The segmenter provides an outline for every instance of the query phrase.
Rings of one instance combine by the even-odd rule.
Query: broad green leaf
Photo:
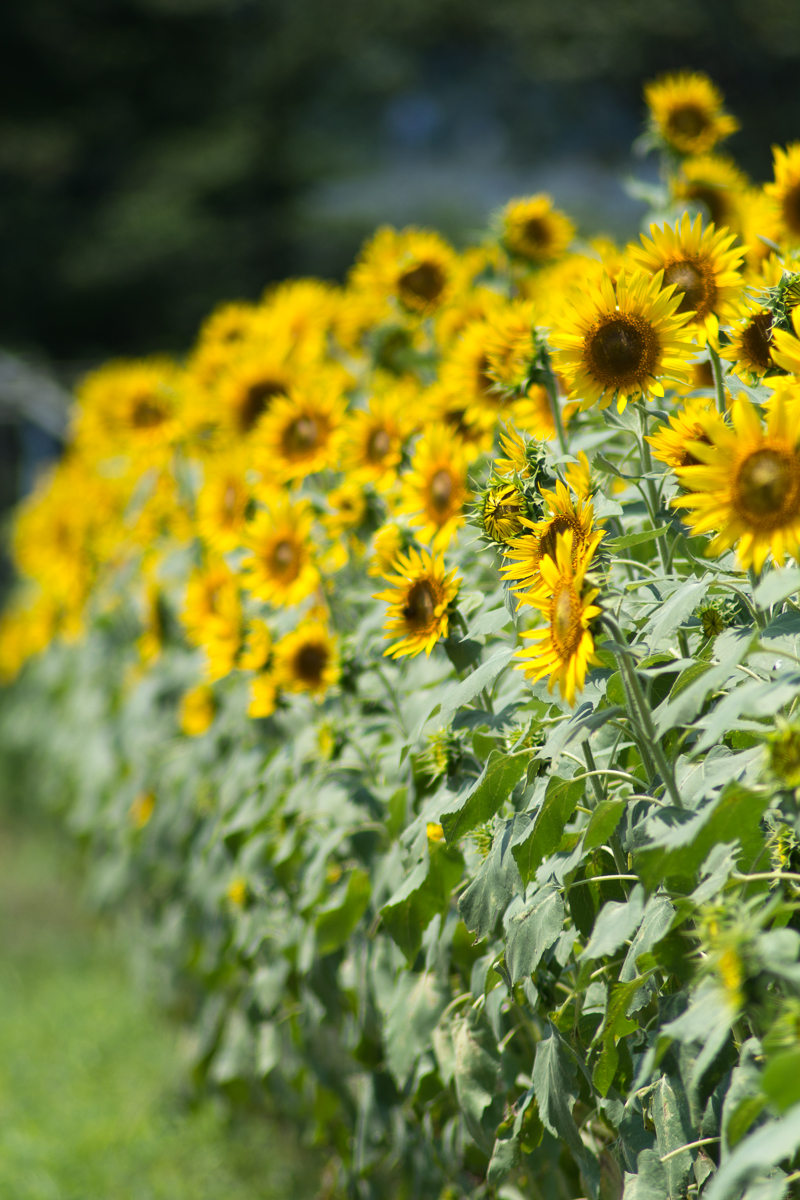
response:
[[[369,874],[360,868],[356,868],[351,873],[348,880],[345,894],[340,903],[332,907],[324,908],[320,911],[316,921],[316,940],[317,952],[321,955],[329,954],[340,948],[347,941],[366,910],[371,896],[371,884]]]
[[[517,814],[514,819],[505,823],[495,834],[490,852],[480,867],[474,880],[459,899],[458,906],[466,927],[475,935],[475,940],[480,941],[491,933],[498,919],[505,911],[515,891],[522,891],[521,878],[510,848],[516,831],[526,826],[531,819],[525,814]]]
[[[756,1119],[760,1116],[769,1101],[767,1096],[759,1092],[755,1095],[748,1096],[740,1100],[731,1113],[726,1128],[727,1140],[730,1147],[735,1147],[748,1132]]]
[[[656,1131],[658,1152],[662,1159],[668,1155],[672,1155],[664,1165],[666,1171],[669,1200],[678,1200],[686,1194],[686,1189],[693,1162],[693,1151],[674,1154],[679,1148],[697,1140],[692,1127],[689,1104],[682,1082],[678,1076],[664,1075],[658,1082],[653,1091],[651,1102],[651,1112]]]
[[[755,590],[754,597],[756,603],[759,608],[769,608],[779,603],[800,590],[800,569],[792,567],[790,568],[774,569],[768,573]]]
[[[536,752],[534,749],[510,756],[496,749],[491,752],[481,775],[475,783],[457,802],[457,806],[443,813],[440,818],[447,842],[453,843],[495,815],[525,773],[529,762]]]
[[[761,1084],[763,1091],[781,1114],[800,1100],[800,1048],[794,1048],[779,1054],[769,1060],[762,1075]]]
[[[695,677],[684,684],[684,676],[678,677],[671,694],[654,712],[656,734],[660,737],[676,726],[691,723],[702,707],[708,694],[725,684],[736,671],[736,667],[746,656],[756,637],[752,627],[728,629],[716,639],[714,651],[719,661],[706,670],[701,669],[703,664],[698,663],[697,669],[690,667],[686,672],[695,672]]]
[[[418,864],[380,912],[384,926],[412,966],[422,945],[422,934],[435,915],[446,911],[453,890],[461,879],[464,861],[458,850],[441,842],[429,842],[428,848],[429,860]]]
[[[590,941],[580,956],[580,961],[611,955],[626,941],[633,936],[643,917],[645,901],[644,889],[637,883],[626,903],[607,902],[597,916]]]
[[[433,1033],[448,1002],[448,994],[434,973],[426,971],[419,975],[403,972],[399,975],[384,1031],[387,1064],[401,1090],[410,1076],[420,1054],[431,1046]]]
[[[624,1177],[624,1200],[669,1200],[669,1191],[666,1170],[657,1151],[646,1149],[640,1152],[637,1159],[637,1174],[626,1173]]]
[[[657,528],[623,535],[617,538],[603,542],[604,548],[613,553],[617,551],[651,542],[664,536],[669,531],[670,525]]]
[[[470,627],[468,636],[474,638],[495,633],[511,624],[513,619],[507,608],[503,606],[481,614]]]
[[[556,1138],[565,1142],[576,1157],[582,1161],[586,1152],[572,1114],[572,1110],[578,1095],[576,1080],[577,1069],[574,1058],[555,1027],[549,1023],[549,1035],[537,1044],[532,1078],[533,1088],[538,1104],[540,1117],[545,1128]]]
[[[461,707],[470,703],[477,697],[484,688],[489,687],[500,673],[509,663],[515,652],[514,648],[504,648],[480,666],[455,687],[447,691],[442,701],[439,715],[442,725],[446,725],[453,714]]]
[[[500,1076],[500,1055],[493,1032],[483,1016],[470,1007],[455,1026],[454,1038],[455,1052],[455,1086],[460,1108],[470,1133],[476,1142],[488,1154],[492,1151],[495,1131],[503,1116],[504,1100],[499,1086]]]
[[[800,1147],[800,1104],[796,1104],[778,1120],[771,1121],[741,1141],[728,1159],[722,1162],[719,1169],[704,1193],[706,1200],[726,1200],[738,1194],[745,1184],[764,1177],[782,1160],[791,1159]]]
[[[525,884],[529,882],[543,860],[557,849],[565,826],[585,791],[585,781],[561,780],[554,776],[548,784],[544,798],[532,824],[515,837],[512,852],[519,868],[522,879]]]
[[[609,837],[613,834],[627,806],[627,800],[623,798],[616,799],[606,799],[600,802],[593,812],[584,834],[583,846],[587,852],[607,842]]]
[[[650,646],[658,645],[668,638],[671,645],[674,641],[674,632],[693,612],[708,590],[714,578],[710,575],[701,580],[686,580],[661,604],[657,608],[646,624],[643,633],[644,640]]]
[[[506,967],[513,984],[530,976],[536,969],[543,954],[556,940],[562,931],[564,916],[564,903],[560,890],[549,885],[537,891],[529,898],[519,897],[509,906],[504,919],[506,930]]]

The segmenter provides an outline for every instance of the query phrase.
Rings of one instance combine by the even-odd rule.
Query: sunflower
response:
[[[270,671],[262,671],[255,676],[251,683],[250,698],[247,711],[250,718],[265,718],[271,716],[275,711],[278,699],[276,683]]]
[[[575,559],[572,529],[557,536],[553,557],[545,556],[541,562],[542,585],[529,601],[548,620],[547,628],[525,632],[522,636],[534,643],[530,648],[518,650],[516,657],[528,680],[537,681],[549,675],[549,692],[558,684],[562,697],[571,705],[575,704],[576,692],[583,690],[588,665],[600,665],[590,625],[603,610],[593,603],[600,589],[585,587],[585,577],[597,543],[588,545],[584,554]]]
[[[120,456],[134,459],[137,464],[164,463],[182,429],[181,421],[183,384],[183,374],[175,363],[164,357],[142,360],[123,360],[110,362],[87,376],[78,389],[75,437],[78,451],[90,461]]]
[[[485,534],[490,540],[500,544],[505,544],[522,531],[522,518],[525,513],[524,499],[515,484],[492,481],[483,494],[480,507],[480,521]]]
[[[186,597],[181,619],[190,643],[203,649],[207,655],[209,676],[211,680],[222,678],[233,668],[241,644],[242,624],[241,603],[237,579],[222,560],[202,569],[194,570],[187,584]]]
[[[334,539],[343,534],[351,534],[367,521],[369,514],[368,498],[361,484],[346,481],[340,487],[331,490],[326,497],[333,512],[323,516],[322,521],[330,538]]]
[[[465,521],[464,507],[472,497],[467,485],[468,456],[461,439],[455,436],[443,424],[435,424],[429,427],[416,446],[409,473],[404,478],[399,513],[411,516],[411,525],[419,528],[418,536],[421,542],[433,543],[434,550],[445,549]]]
[[[776,328],[773,333],[773,344],[772,356],[776,365],[791,374],[800,375],[800,303],[791,310],[791,321],[794,334]]]
[[[716,230],[712,223],[703,230],[700,214],[692,221],[687,213],[675,227],[650,225],[651,240],[640,234],[643,247],[631,246],[629,251],[633,264],[653,276],[663,271],[663,287],[674,285],[675,295],[680,297],[676,313],[690,317],[690,326],[700,345],[705,345],[707,337],[716,345],[720,321],[726,322],[735,317],[742,286],[742,277],[739,268],[744,252],[740,247],[732,246],[736,236],[726,229]]]
[[[537,439],[542,441],[553,440],[556,436],[556,428],[549,394],[543,384],[531,383],[523,397],[512,401],[509,407],[509,415],[514,424]],[[562,422],[566,428],[579,406],[574,404],[568,404],[560,407]],[[558,397],[555,402],[560,405]]]
[[[685,519],[695,534],[718,531],[706,549],[706,556],[717,556],[735,545],[741,567],[761,570],[769,552],[780,565],[787,554],[800,557],[800,404],[778,391],[768,410],[765,429],[756,409],[742,394],[731,407],[733,429],[715,418],[702,421],[710,446],[695,440],[689,448],[700,464],[677,468],[677,476],[691,494],[674,498],[673,505],[691,510]]]
[[[371,397],[366,411],[352,410],[341,427],[338,446],[340,469],[346,472],[353,482],[372,484],[381,491],[388,490],[396,481],[404,444],[413,429],[413,410],[418,398],[418,386],[412,383],[399,383],[383,394]]]
[[[196,501],[196,516],[198,532],[201,538],[210,549],[219,554],[236,549],[240,544],[252,500],[252,489],[247,482],[243,457],[239,450],[210,458],[205,464],[205,478]]]
[[[221,373],[238,357],[265,342],[267,316],[263,306],[240,302],[224,303],[212,312],[202,326],[195,346],[187,364],[190,375],[202,388],[213,385]]]
[[[346,403],[338,387],[316,382],[292,388],[288,396],[275,400],[268,414],[263,419],[252,444],[253,465],[267,481],[293,482],[333,465],[336,454],[335,436],[344,418]]]
[[[297,379],[297,369],[287,361],[286,353],[273,345],[259,346],[244,354],[239,354],[221,371],[214,387],[197,406],[197,421],[202,424],[218,427],[222,433],[237,439],[246,437],[253,432],[266,415],[277,398],[286,396]]]
[[[382,227],[363,249],[351,276],[351,285],[354,290],[374,298],[375,302],[393,302],[401,311],[414,316],[428,316],[440,309],[451,297],[454,291],[458,265],[456,253],[438,234],[413,228],[399,232],[389,227]]]
[[[216,703],[213,691],[208,685],[201,684],[188,691],[182,696],[179,708],[179,724],[182,732],[188,736],[199,736],[206,732],[212,723],[216,714]]]
[[[553,362],[566,380],[570,396],[581,400],[581,409],[585,410],[598,401],[604,410],[616,396],[619,412],[624,411],[629,399],[665,394],[660,376],[687,383],[687,365],[692,356],[690,336],[683,328],[689,316],[676,312],[681,300],[672,287],[662,288],[663,275],[659,272],[652,279],[640,271],[630,275],[620,274],[616,288],[608,276],[604,276],[598,286],[588,282],[583,294],[573,297],[572,311],[552,331],[551,342],[557,349]]]
[[[444,424],[454,436],[459,438],[468,457],[471,462],[482,453],[487,453],[491,450],[494,427],[498,413],[497,403],[486,403],[474,398],[471,402],[469,397],[449,383],[445,385],[438,382],[426,389],[421,398],[425,403],[427,410],[420,424],[420,428],[427,428],[432,424]]]
[[[568,531],[575,565],[587,552],[591,554],[605,535],[605,530],[596,528],[593,503],[580,497],[573,497],[565,484],[558,480],[554,491],[542,490],[541,495],[549,511],[542,520],[535,522],[523,517],[521,523],[529,530],[512,539],[506,551],[507,564],[501,570],[501,575],[515,594],[518,607],[532,603],[531,597],[542,584],[541,563],[546,558],[554,559],[559,537]]]
[[[274,654],[273,677],[276,686],[286,691],[299,693],[306,692],[320,700],[338,681],[340,674],[339,658],[336,644],[326,625],[318,620],[310,619],[305,621],[295,630],[281,639],[275,646]]]
[[[645,86],[645,100],[650,110],[652,127],[669,147],[683,155],[705,154],[739,128],[739,121],[723,111],[723,96],[707,76],[700,73],[681,72],[663,76]]]
[[[410,548],[413,538],[409,531],[404,529],[393,523],[388,523],[380,528],[376,533],[373,540],[372,553],[367,569],[368,575],[375,577],[386,577],[391,571],[394,562],[397,557]]]
[[[749,187],[747,176],[729,159],[713,155],[703,155],[683,160],[680,175],[672,182],[673,197],[678,201],[703,204],[709,219],[718,228],[727,227],[738,232],[741,226],[745,195]]]
[[[253,596],[277,606],[298,604],[318,588],[320,577],[310,539],[313,522],[313,513],[307,501],[302,499],[293,503],[283,493],[264,497],[264,507],[246,527],[244,543],[250,552],[242,561],[243,582]]]
[[[766,193],[765,189],[756,187],[748,190],[742,202],[740,236],[745,248],[746,265],[751,272],[760,272],[765,261],[772,255],[774,247],[769,244],[781,240],[781,219],[778,205],[774,198]]]
[[[548,262],[561,257],[575,234],[575,227],[565,215],[553,207],[552,198],[544,192],[531,197],[511,199],[501,213],[501,239],[509,254],[535,264]]]
[[[526,381],[537,351],[535,327],[535,309],[530,301],[514,301],[502,310],[490,321],[485,346],[486,360],[486,374],[502,390],[515,391]]]
[[[342,290],[335,286],[313,278],[288,280],[269,287],[265,293],[262,302],[266,318],[268,341],[288,346],[290,358],[309,364],[323,360],[327,354],[327,338],[332,326]]]
[[[468,325],[441,364],[439,375],[443,393],[456,398],[467,424],[485,428],[492,427],[503,400],[502,390],[498,384],[497,379],[489,374],[488,346],[491,335],[491,326],[487,320],[477,320]]]
[[[697,464],[699,460],[692,451],[692,445],[698,441],[710,445],[711,441],[705,429],[709,423],[723,425],[722,418],[718,415],[714,399],[696,398],[688,401],[684,407],[669,417],[669,424],[658,427],[654,434],[645,438],[653,448],[653,456],[673,469]]]
[[[449,626],[449,609],[456,598],[461,580],[457,576],[455,568],[446,573],[443,555],[432,554],[423,549],[420,553],[412,548],[407,554],[399,554],[392,565],[393,574],[385,577],[391,588],[373,597],[386,601],[389,606],[384,630],[387,639],[397,639],[383,654],[390,657],[414,656],[424,651],[428,657],[439,638],[447,637]]]
[[[753,385],[776,365],[771,353],[774,345],[773,332],[773,315],[758,299],[744,294],[738,305],[739,313],[729,329],[730,344],[721,351],[721,357],[733,363],[732,372]]]
[[[774,182],[764,186],[764,192],[776,202],[784,236],[790,244],[800,244],[800,141],[790,144],[785,150],[777,146],[773,147],[774,163]]]

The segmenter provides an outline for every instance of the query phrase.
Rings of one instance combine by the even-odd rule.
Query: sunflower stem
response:
[[[568,454],[568,446],[560,408],[558,400],[556,383],[554,374],[549,363],[543,372],[544,384],[548,398],[558,441],[562,454]]]
[[[636,672],[632,652],[622,648],[627,646],[627,639],[615,620],[608,614],[604,614],[602,619],[620,649],[616,656],[631,702],[632,716],[641,738],[641,749],[647,748],[648,757],[651,755],[673,803],[679,809],[683,808],[682,800],[675,780],[673,771],[664,754],[651,719],[650,709],[644,695]]]
[[[640,407],[640,433],[639,440],[641,464],[645,474],[649,475],[653,469],[652,457],[649,444],[646,439],[648,415],[644,409]],[[647,477],[645,481],[649,502],[650,518],[655,529],[657,522],[657,516],[660,510],[660,503],[653,479]],[[669,574],[669,554],[664,538],[658,538],[657,542],[659,555],[664,573]]]
[[[605,799],[605,788],[603,782],[598,773],[595,760],[590,746],[588,740],[583,743],[583,751],[588,770],[592,775],[592,786],[598,803]]]
[[[717,407],[720,413],[724,416],[726,412],[724,381],[722,366],[719,354],[709,342],[708,346],[715,386]]]

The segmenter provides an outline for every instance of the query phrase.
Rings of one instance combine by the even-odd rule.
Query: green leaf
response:
[[[590,941],[580,956],[581,961],[612,955],[623,943],[633,936],[643,917],[645,896],[643,886],[636,884],[627,902],[621,903],[610,901],[604,905],[597,917]]]
[[[714,578],[710,575],[700,580],[686,580],[681,582],[679,587],[661,604],[657,608],[647,622],[643,631],[643,638],[648,645],[657,645],[668,639],[672,642],[674,632],[693,612],[708,590]]]
[[[530,818],[525,814],[517,814],[513,820],[507,822],[495,833],[490,853],[481,865],[475,878],[459,899],[458,907],[466,927],[475,934],[475,941],[481,941],[492,932],[498,919],[505,911],[515,891],[521,891],[522,885],[517,866],[510,849],[515,832],[529,824]]]
[[[488,687],[508,664],[515,653],[514,648],[504,648],[475,670],[464,680],[455,687],[447,691],[441,703],[440,718],[442,725],[447,725],[452,715],[461,707],[470,703],[484,688]]]
[[[427,971],[417,976],[404,971],[399,975],[384,1031],[387,1064],[398,1085],[402,1089],[411,1075],[418,1057],[431,1046],[433,1033],[448,1002],[448,994],[434,973]]]
[[[532,1079],[533,1088],[539,1107],[539,1114],[545,1128],[555,1137],[566,1142],[575,1157],[582,1161],[586,1152],[571,1112],[578,1095],[576,1083],[576,1065],[572,1054],[553,1025],[549,1022],[549,1035],[537,1044]]]
[[[523,883],[529,882],[543,860],[558,848],[565,826],[585,791],[585,781],[562,780],[554,776],[548,783],[544,799],[531,826],[516,836],[512,848],[512,852],[519,868]]]
[[[428,843],[428,862],[420,862],[381,910],[384,927],[412,966],[421,947],[423,932],[437,913],[444,913],[449,905],[452,892],[460,881],[464,865],[463,858],[458,850],[441,841]]]
[[[504,921],[506,932],[506,967],[512,982],[516,983],[524,978],[529,978],[536,969],[543,954],[555,941],[562,931],[564,916],[564,902],[559,890],[551,885],[547,885],[529,898],[517,897],[508,908]]]
[[[779,603],[800,590],[800,569],[794,568],[774,569],[768,573],[755,590],[754,599],[758,607],[764,609]]]
[[[604,542],[604,549],[614,553],[620,550],[654,541],[664,536],[669,530],[671,526],[668,525],[640,532],[627,534],[611,540]]]
[[[759,1093],[753,1096],[746,1097],[740,1101],[731,1114],[726,1129],[728,1145],[732,1148],[742,1140],[768,1103],[768,1099],[766,1095]]]
[[[490,610],[480,615],[470,627],[468,635],[471,638],[494,634],[512,623],[513,618],[506,607],[502,607]]]
[[[627,800],[623,798],[602,800],[597,806],[593,812],[586,829],[583,842],[584,850],[588,851],[606,843],[615,830],[627,806]]]
[[[772,1168],[785,1159],[791,1159],[800,1147],[800,1104],[796,1104],[781,1119],[767,1123],[740,1142],[729,1158],[721,1163],[720,1167],[704,1193],[706,1200],[729,1200],[730,1196],[738,1195],[744,1185],[758,1178],[764,1178]]]
[[[470,1133],[476,1142],[487,1154],[491,1152],[495,1131],[500,1123],[504,1109],[504,1100],[499,1088],[500,1074],[500,1055],[494,1035],[484,1016],[470,1007],[455,1027],[454,1040],[456,1058],[455,1067],[455,1084],[459,1105]]]
[[[662,1159],[668,1155],[673,1155],[664,1165],[666,1171],[669,1200],[679,1200],[685,1193],[693,1161],[693,1153],[687,1150],[675,1156],[674,1151],[696,1140],[691,1121],[689,1104],[682,1082],[678,1076],[664,1075],[657,1083],[652,1093],[651,1104],[652,1119],[656,1129],[658,1153]]]
[[[348,940],[367,908],[371,895],[371,884],[369,874],[361,868],[355,868],[351,873],[348,880],[345,894],[340,903],[321,910],[315,923],[317,952],[323,956],[331,953],[340,948]]]
[[[657,1152],[650,1149],[640,1151],[637,1160],[637,1174],[626,1173],[624,1177],[624,1200],[668,1200],[669,1194],[666,1170]]]
[[[781,1114],[800,1100],[800,1048],[795,1048],[777,1055],[769,1060],[762,1075],[761,1085],[764,1092]]]
[[[509,755],[497,750],[492,750],[481,775],[475,783],[457,802],[457,806],[442,814],[440,819],[447,841],[453,843],[495,815],[525,773],[530,760],[536,751],[532,749],[515,755]]]

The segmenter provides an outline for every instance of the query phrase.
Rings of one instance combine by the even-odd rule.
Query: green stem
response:
[[[718,353],[709,342],[708,348],[711,361],[716,393],[717,406],[720,413],[725,416],[726,409],[723,371],[721,361]]]
[[[602,780],[597,770],[596,763],[590,746],[588,740],[583,743],[583,751],[589,773],[591,771],[592,785],[598,803],[605,799],[605,791]]]
[[[554,425],[562,454],[568,454],[568,446],[558,398],[555,377],[549,364],[544,373],[545,381],[544,385],[547,393]]]
[[[640,455],[643,472],[648,475],[652,472],[653,466],[649,443],[646,441],[647,425],[647,413],[642,407],[639,411],[641,432],[639,437]],[[644,480],[649,500],[650,518],[654,528],[656,527],[658,514],[660,509],[660,502],[653,480],[649,477]],[[660,561],[665,574],[669,573],[669,553],[663,537],[657,540]]]

